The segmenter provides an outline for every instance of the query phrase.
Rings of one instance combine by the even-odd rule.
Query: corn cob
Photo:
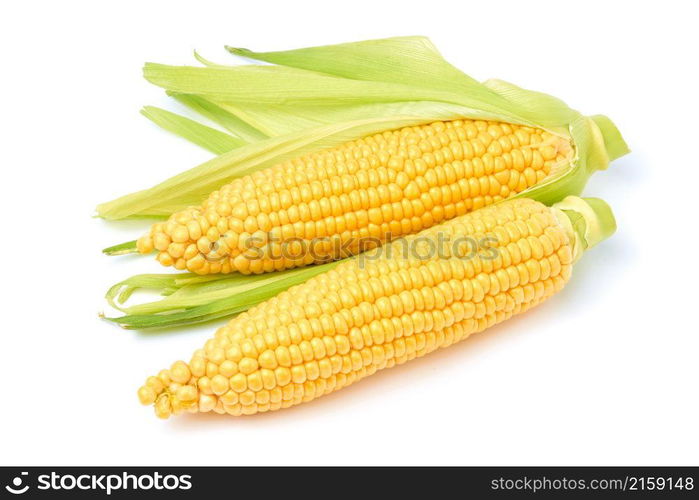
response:
[[[540,129],[500,122],[465,119],[439,122],[384,132],[282,163],[235,180],[211,194],[202,205],[175,213],[165,222],[154,224],[149,233],[138,240],[137,247],[142,254],[158,250],[157,259],[161,264],[201,274],[239,272],[247,274],[281,270],[346,257],[375,247],[391,239],[418,232],[439,223],[513,196],[541,183],[572,162],[573,150],[569,139]]]
[[[157,416],[164,418],[183,412],[213,412],[238,416],[270,411],[306,402],[346,386],[376,372],[448,346],[533,307],[563,288],[571,275],[572,265],[583,251],[614,232],[615,224],[609,207],[601,200],[570,197],[551,208],[527,198],[509,200],[468,214],[356,257],[235,317],[186,362],[180,361],[148,379],[138,392],[142,404],[154,404]],[[478,242],[479,251],[473,253],[473,242]],[[447,242],[434,251],[439,241]]]

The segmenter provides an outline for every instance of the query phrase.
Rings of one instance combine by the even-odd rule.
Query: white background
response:
[[[666,1],[656,7],[639,2],[448,2],[444,1],[258,2],[7,2],[0,7],[1,91],[0,121],[2,310],[0,326],[0,464],[26,464],[695,464],[699,464],[699,373],[697,197],[699,182],[696,53],[699,41],[690,3]],[[193,48],[212,60],[232,61],[223,44],[270,51],[415,33],[430,36],[449,61],[478,79],[495,77],[556,95],[587,114],[605,113],[615,121],[634,151],[591,180],[585,193],[606,199],[616,210],[620,231],[581,260],[567,289],[537,309],[453,347],[381,374],[308,405],[256,417],[187,416],[161,421],[137,402],[135,391],[146,376],[189,354],[212,333],[214,326],[151,335],[122,330],[97,319],[107,286],[137,272],[162,272],[162,268],[149,258],[108,258],[99,254],[102,247],[138,236],[144,224],[109,224],[91,217],[95,204],[147,186],[209,158],[209,153],[157,129],[137,113],[141,105],[154,104],[178,110],[160,91],[140,78],[143,61],[191,64]]]

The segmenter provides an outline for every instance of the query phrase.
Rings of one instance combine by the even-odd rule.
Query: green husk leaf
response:
[[[552,206],[564,212],[568,217],[580,243],[583,251],[590,249],[614,234],[617,228],[615,217],[611,208],[605,201],[598,198],[581,198],[574,196],[569,196]]]
[[[198,51],[194,50],[193,53],[195,59],[199,62],[205,66],[212,67],[224,67],[227,65],[223,65],[216,63],[215,63],[203,57]]]
[[[151,106],[146,106],[140,111],[143,115],[160,127],[218,155],[226,152],[246,144],[242,139],[234,137],[226,133],[204,125],[196,121],[166,110]]]
[[[544,93],[528,90],[498,79],[491,79],[484,82],[483,85],[496,93],[508,103],[508,108],[524,119],[543,128],[550,129],[565,127],[578,117],[580,113],[568,107],[564,102],[559,99]]]
[[[103,253],[110,256],[115,256],[136,253],[138,252],[136,245],[136,240],[133,240],[119,244],[103,249],[102,252]]]
[[[414,101],[410,102],[354,104],[321,107],[301,105],[267,105],[263,106],[249,105],[242,107],[220,101],[220,106],[235,113],[246,121],[271,136],[284,136],[300,132],[304,134],[341,123],[360,122],[370,120],[377,120],[388,125],[392,119],[414,118],[412,125],[443,119],[456,119],[468,113],[475,117],[479,115],[477,111],[460,105],[430,101]],[[328,147],[337,145],[343,141],[334,141]],[[491,114],[480,114],[484,119]],[[387,130],[380,127],[376,132]],[[359,136],[352,136],[353,140]]]
[[[290,67],[298,68],[356,80],[379,81],[408,84],[420,87],[431,87],[456,92],[463,92],[463,87],[476,83],[473,79],[445,61],[436,48],[428,38],[419,36],[410,36],[354,42],[334,45],[275,52],[256,52],[241,48],[226,47],[231,53],[244,57]]]
[[[612,161],[621,157],[629,153],[630,151],[629,147],[612,121],[604,115],[595,115],[590,117],[598,127],[603,138],[609,161]]]
[[[190,273],[174,274],[150,274],[134,276],[112,286],[106,294],[107,301],[113,308],[125,313],[124,316],[103,318],[126,328],[148,329],[187,325],[237,314],[295,285],[303,282],[338,265],[340,261],[320,265],[316,265],[274,273],[248,276],[242,275],[213,275],[202,277]],[[138,289],[146,289],[158,292],[165,297],[159,300],[131,306],[124,306],[132,295]]]
[[[191,107],[199,107],[208,117],[228,125],[239,137],[247,126],[258,132],[257,140],[149,188],[98,206],[99,215],[110,220],[135,216],[162,216],[191,205],[199,204],[212,191],[235,178],[317,149],[327,148],[371,133],[438,120],[463,118],[499,120],[544,128],[574,140],[577,155],[575,163],[529,195],[552,201],[561,195],[580,192],[587,178],[596,169],[605,168],[610,158],[621,153],[618,131],[610,122],[589,120],[557,99],[542,93],[526,90],[499,80],[490,80],[482,84],[462,73],[445,61],[428,40],[420,37],[403,37],[281,52],[260,53],[232,48],[234,53],[284,65],[270,66],[238,66],[180,67],[148,63],[143,72],[148,80],[161,86]],[[610,154],[606,148],[610,146],[615,150]],[[259,132],[270,137],[259,138]]]
[[[256,129],[242,119],[203,97],[196,95],[168,92],[172,97],[181,103],[231,132],[234,136],[239,137],[247,142],[253,142],[268,138],[269,136]]]
[[[172,66],[153,63],[146,63],[143,70],[145,78],[152,83],[174,92],[201,95],[220,101],[234,103],[249,103],[269,105],[294,105],[301,104],[325,106],[350,103],[407,101],[425,99],[449,102],[454,95],[435,89],[424,88],[418,89],[409,85],[383,82],[372,82],[340,78],[315,72],[280,66],[195,67],[189,66]]]
[[[131,297],[133,293],[140,289],[158,290],[161,294],[165,294],[171,290],[177,289],[176,282],[176,275],[166,274],[143,274],[133,276],[110,287],[105,297],[110,306],[116,309],[124,311],[119,305],[124,303]]]

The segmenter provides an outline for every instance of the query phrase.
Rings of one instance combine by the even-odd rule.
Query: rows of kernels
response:
[[[138,249],[144,253],[156,248],[161,264],[204,274],[222,272],[258,273],[305,265],[320,260],[345,256],[338,249],[353,255],[389,238],[410,234],[523,191],[545,179],[558,163],[566,162],[571,149],[568,142],[543,130],[496,122],[457,120],[389,131],[282,163],[235,180],[209,196],[201,207],[188,209],[173,215],[168,222],[154,225],[150,233],[139,240]],[[308,241],[328,238],[314,246],[313,252],[308,252]]]
[[[424,260],[408,257],[381,258],[366,262],[363,270],[354,262],[348,262],[243,313],[218,330],[202,349],[196,352],[189,364],[179,361],[157,378],[151,377],[139,391],[140,400],[146,404],[156,401],[156,412],[162,416],[183,411],[212,411],[237,415],[273,410],[304,402],[342,387],[378,370],[398,364],[451,344],[508,318],[543,300],[562,288],[571,272],[571,243],[551,212],[539,203],[524,199],[511,201],[482,210],[412,237],[414,239],[438,233],[479,235],[500,234],[506,239],[492,243],[499,251],[498,257],[490,260],[477,257],[466,260],[447,255]]]

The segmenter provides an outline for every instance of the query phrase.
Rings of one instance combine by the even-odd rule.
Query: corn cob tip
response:
[[[146,254],[151,252],[154,250],[153,241],[151,234],[145,234],[136,241],[136,246],[138,253],[142,254]]]
[[[198,412],[201,405],[205,406],[214,399],[204,394],[200,394],[198,388],[193,380],[190,366],[182,361],[176,361],[169,370],[163,370],[156,376],[152,376],[147,379],[144,385],[140,387],[137,394],[140,401],[143,405],[153,405],[157,417],[165,419],[174,414],[178,414],[186,411],[192,413]]]

